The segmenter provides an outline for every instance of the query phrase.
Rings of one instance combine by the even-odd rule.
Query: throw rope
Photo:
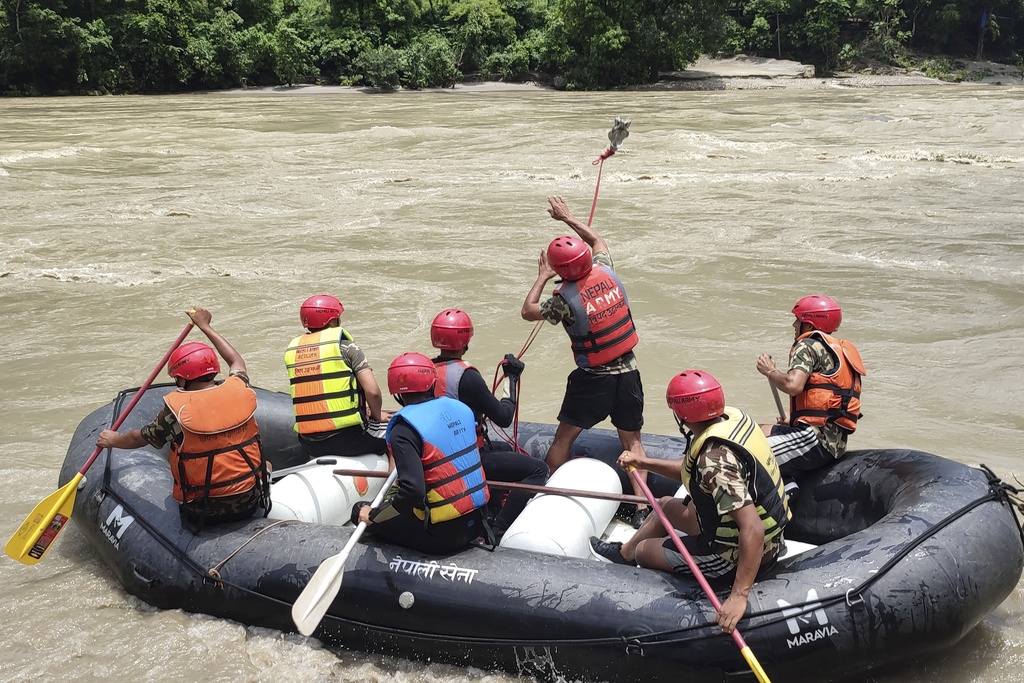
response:
[[[587,223],[588,228],[592,223],[596,208],[600,187],[604,160],[615,154],[621,144],[629,134],[630,119],[624,119],[617,116],[611,129],[608,134],[609,146],[591,164],[599,166],[592,205]],[[517,393],[515,413],[513,424],[513,432],[511,436],[502,428],[487,420],[491,428],[503,441],[511,445],[515,451],[529,455],[518,444],[519,409],[522,392],[522,381],[520,377],[519,389]],[[516,358],[521,359],[532,344],[543,326],[544,320],[538,320]],[[501,380],[498,375],[505,361],[500,361],[496,369],[492,389],[492,394],[496,392]]]
[[[297,522],[297,519],[287,519],[277,521],[265,527],[251,536],[246,541],[213,567],[208,570],[208,575],[217,580],[219,585],[223,590],[223,586],[219,570],[249,543],[266,531],[280,524],[288,522]]]

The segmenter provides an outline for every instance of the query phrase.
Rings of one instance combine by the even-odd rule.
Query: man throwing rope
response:
[[[548,197],[550,217],[571,227],[577,236],[558,236],[538,258],[538,275],[523,304],[521,315],[527,321],[546,320],[552,324],[561,323],[568,334],[577,368],[570,374],[558,417],[559,422],[553,442],[545,456],[552,473],[569,459],[571,447],[581,433],[609,417],[616,428],[623,448],[639,456],[646,456],[641,441],[644,393],[633,349],[638,341],[624,287],[614,271],[607,243],[599,234],[572,214],[561,196]],[[557,275],[561,279],[550,298],[541,303],[540,299],[547,282]],[[638,524],[647,511],[646,506],[638,506]]]

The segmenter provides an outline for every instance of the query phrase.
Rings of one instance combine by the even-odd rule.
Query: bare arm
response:
[[[229,367],[229,373],[246,370],[246,366],[242,357],[225,338],[211,327],[212,315],[207,309],[197,306],[187,313],[193,322],[207,337],[221,356],[227,363]]]
[[[610,253],[606,241],[589,226],[578,219],[569,210],[566,203],[561,196],[547,197],[551,208],[547,211],[552,218],[563,222],[571,228],[591,247],[592,252],[601,252]]]
[[[525,300],[521,311],[521,315],[524,320],[533,321],[538,321],[544,319],[540,309],[540,298],[548,281],[555,277],[556,273],[551,268],[548,262],[546,251],[542,250],[538,259],[538,276],[534,284],[531,288]]]
[[[771,356],[767,354],[760,354],[756,364],[757,370],[768,378],[769,382],[778,389],[790,396],[795,396],[803,392],[809,375],[801,370],[794,368],[785,373],[779,370]]]
[[[759,569],[764,547],[764,526],[753,504],[749,504],[728,514],[739,525],[739,556],[736,574],[731,592],[719,611],[717,617],[717,622],[726,633],[732,633],[746,611],[749,592]]]
[[[382,394],[379,386],[371,369],[367,368],[356,374],[356,379],[364,395],[369,412],[370,419],[376,422],[382,422],[382,417],[381,411],[382,405]]]
[[[638,469],[659,474],[674,481],[681,481],[682,477],[681,473],[683,463],[683,459],[667,460],[650,458],[645,455],[641,455],[625,449],[618,458],[617,463],[620,468],[627,469],[631,465]]]
[[[99,435],[96,442],[96,446],[100,448],[108,448],[131,449],[140,448],[148,444],[141,434],[141,430],[138,429],[122,434],[110,429],[105,429]]]

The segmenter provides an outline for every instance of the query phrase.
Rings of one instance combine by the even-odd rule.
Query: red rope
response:
[[[520,405],[519,400],[522,393],[522,381],[520,377],[520,384],[515,403],[515,412],[513,424],[513,433],[510,437],[505,429],[488,420],[495,434],[499,436],[502,440],[511,445],[518,452],[529,455],[518,444],[519,410]],[[587,223],[588,227],[592,224],[600,188],[604,160],[616,153],[610,146],[596,159],[591,164],[599,166],[593,201]],[[543,325],[544,320],[538,320],[516,358],[520,360],[532,344]],[[496,368],[492,388],[493,395],[500,384],[499,372],[506,361],[502,360]]]

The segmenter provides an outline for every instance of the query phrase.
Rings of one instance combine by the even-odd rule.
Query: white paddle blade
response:
[[[354,546],[359,540],[368,525],[364,522],[360,522],[341,552],[323,561],[292,607],[292,619],[301,635],[310,636],[314,632],[337,595],[341,586],[346,562]],[[372,508],[379,507],[385,496],[397,478],[398,473],[396,468],[390,474],[371,504]]]
[[[340,589],[343,580],[345,564],[352,549],[363,533],[367,525],[361,522],[353,533],[345,547],[340,553],[325,560],[316,571],[294,604],[292,610],[292,618],[298,630],[302,635],[309,636],[316,630]]]

